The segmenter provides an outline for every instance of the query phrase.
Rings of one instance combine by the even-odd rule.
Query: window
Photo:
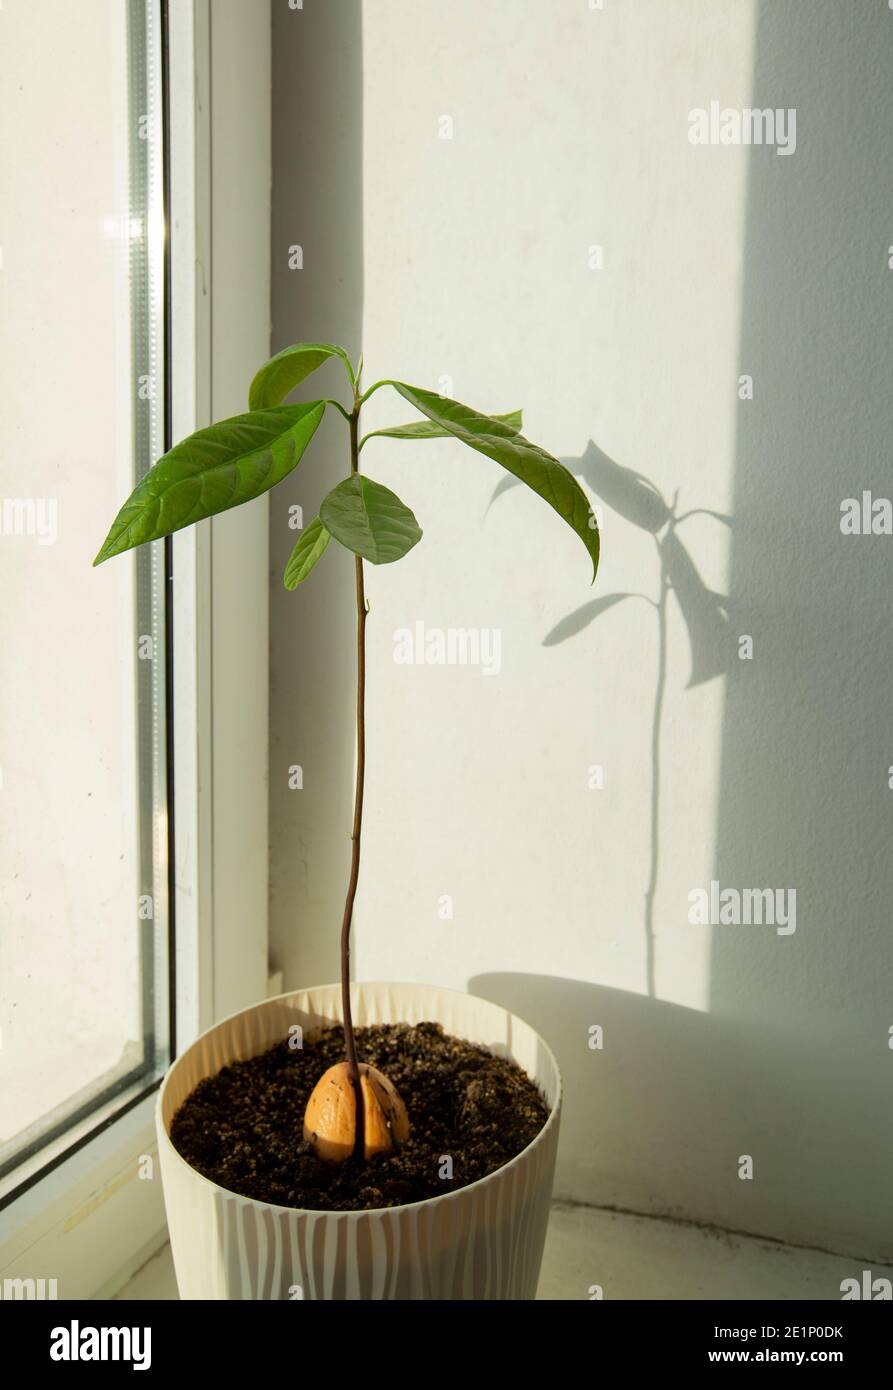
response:
[[[244,406],[246,380],[269,355],[270,16],[267,7],[201,0],[4,0],[0,8],[0,515],[10,518],[0,544],[0,1030],[0,1277],[55,1280],[59,1298],[109,1297],[166,1240],[153,1122],[158,1080],[170,1056],[218,1018],[263,997],[267,984],[267,681],[268,519],[265,501],[176,533],[167,544],[90,567],[112,517],[140,474],[174,440]]]
[[[91,570],[91,561],[119,504],[165,446],[165,274],[162,10],[160,0],[82,0],[78,5],[7,4],[0,15],[0,90],[2,94],[0,224],[0,638],[4,655],[0,710],[0,1200],[4,1200],[155,1083],[169,1060],[171,1032],[167,695],[168,556],[164,542]]]

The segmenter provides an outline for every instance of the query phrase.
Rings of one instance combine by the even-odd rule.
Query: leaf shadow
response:
[[[553,627],[543,640],[542,645],[546,647],[556,646],[581,632],[603,613],[628,598],[639,598],[649,603],[653,602],[646,595],[632,592],[609,594],[588,602],[569,614]]]
[[[657,675],[651,723],[652,780],[648,879],[644,897],[644,925],[646,990],[653,998],[656,993],[656,949],[654,915],[660,860],[661,727],[668,666],[668,595],[673,592],[687,632],[691,661],[687,690],[732,671],[737,665],[737,629],[729,598],[708,588],[677,530],[690,516],[708,516],[731,529],[734,520],[727,514],[698,506],[680,514],[677,510],[678,492],[670,504],[647,477],[614,461],[590,439],[582,455],[559,460],[611,513],[652,536],[655,543],[660,595],[656,601],[643,592],[624,592],[602,595],[567,614],[544,636],[543,647],[554,647],[580,635],[604,614],[628,598],[642,599],[655,609],[657,628]],[[484,515],[504,493],[522,483],[509,474],[496,486]]]
[[[560,462],[593,492],[600,502],[622,519],[655,537],[660,569],[675,596],[684,621],[690,645],[691,671],[687,688],[692,688],[729,671],[737,657],[728,597],[711,591],[705,584],[691,556],[677,534],[678,525],[694,515],[708,515],[731,529],[734,524],[730,515],[704,508],[694,508],[680,515],[664,498],[656,485],[640,473],[615,462],[590,439],[582,456],[560,458]],[[653,603],[645,594],[620,594],[599,597],[567,615],[546,636],[542,645],[552,647],[577,635],[625,597],[638,597]],[[492,495],[484,516],[501,496],[522,483],[509,474],[500,481]]]

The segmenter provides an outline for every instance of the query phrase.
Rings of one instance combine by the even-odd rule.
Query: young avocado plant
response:
[[[360,471],[360,452],[373,437],[415,441],[452,437],[496,462],[544,499],[578,533],[592,561],[594,579],[599,557],[599,534],[591,506],[575,478],[557,459],[521,435],[521,412],[490,417],[436,393],[387,378],[362,391],[362,358],[355,370],[343,347],[311,342],[284,348],[256,373],[249,390],[249,412],[220,421],[189,436],[160,458],[140,481],[116,517],[94,565],[251,500],[270,490],[297,466],[329,406],[345,417],[349,430],[350,473],[326,495],[317,517],[305,528],[286,565],[283,583],[291,591],[307,579],[333,538],[355,556],[357,672],[356,767],[351,863],[341,931],[341,980],[346,1061],[323,1075],[308,1103],[303,1131],[321,1157],[339,1162],[352,1155],[365,1159],[402,1141],[408,1133],[407,1113],[393,1085],[380,1073],[358,1062],[351,1010],[349,955],[351,922],[359,877],[365,779],[366,604],[363,561],[381,565],[399,560],[417,544],[423,533],[412,511],[390,490]],[[285,405],[284,399],[330,357],[342,360],[351,387],[350,408],[330,398]],[[414,423],[360,434],[361,407],[382,387],[391,387],[425,418]]]

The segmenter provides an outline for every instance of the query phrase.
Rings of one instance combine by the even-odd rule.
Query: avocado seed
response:
[[[303,1127],[304,1139],[312,1145],[318,1157],[333,1162],[343,1162],[353,1154],[356,1141],[356,1098],[347,1062],[342,1062],[329,1068],[322,1076],[311,1094],[305,1111]],[[367,1064],[359,1064],[364,1111],[364,1155],[367,1160],[378,1154],[389,1152],[409,1137],[409,1122],[405,1106],[396,1089],[383,1074]]]

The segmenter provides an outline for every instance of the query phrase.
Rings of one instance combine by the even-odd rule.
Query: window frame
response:
[[[176,925],[169,952],[173,1055],[223,1015],[263,998],[267,991],[267,681],[256,676],[268,669],[268,506],[265,498],[231,517],[220,517],[178,533],[166,542],[168,661],[169,916]],[[269,350],[270,15],[267,7],[233,5],[227,0],[160,0],[165,61],[166,345],[166,426],[170,442],[244,406],[245,384]],[[59,1298],[110,1297],[167,1239],[156,1157],[154,1118],[158,1080],[23,1186],[0,1214],[0,1278],[56,1278]],[[236,268],[250,263],[249,294]],[[245,196],[246,153],[250,159],[251,196]],[[236,314],[242,331],[226,332]]]
[[[152,940],[145,929],[140,934],[142,1060],[122,1058],[12,1139],[13,1155],[0,1163],[0,1211],[156,1088],[174,1053],[174,985],[170,954],[174,944],[171,752],[168,721],[172,714],[169,640],[172,620],[171,553],[169,540],[136,553],[133,574],[136,634],[149,633],[165,653],[160,699],[155,698],[154,662],[134,659],[136,706],[151,709],[152,728],[137,719],[137,782],[145,813],[138,820],[138,894],[148,891],[154,902]],[[146,206],[131,206],[129,213],[152,228],[156,208],[167,219],[169,200],[168,128],[166,116],[165,6],[157,0],[129,0],[117,21],[128,36],[133,23],[148,36],[147,16],[154,11],[153,32],[142,55],[130,48],[127,92],[131,184],[147,194]],[[159,257],[149,230],[148,252],[129,243],[127,252],[130,277],[132,356],[121,378],[126,391],[133,371],[136,380],[158,379],[160,389],[147,399],[131,403],[134,457],[142,462],[170,444],[168,326],[170,247],[165,241]],[[155,116],[163,140],[160,151],[135,133],[144,112]],[[165,819],[161,873],[155,871],[155,824],[159,806]],[[160,68],[158,89],[148,91],[149,53]],[[3,1180],[18,1177],[11,1189]]]

